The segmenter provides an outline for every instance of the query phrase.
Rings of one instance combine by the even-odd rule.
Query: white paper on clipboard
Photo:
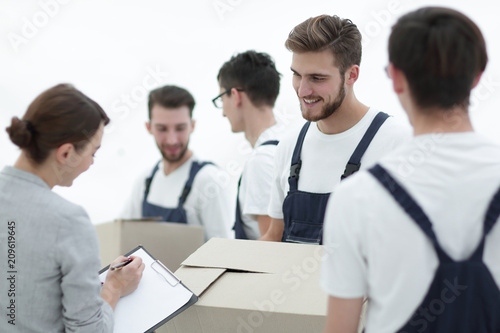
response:
[[[114,314],[115,321],[114,328],[114,333],[140,333],[152,331],[160,326],[169,319],[169,317],[184,307],[189,306],[196,301],[193,298],[193,293],[188,289],[160,262],[154,258],[141,246],[126,255],[131,255],[141,257],[145,266],[142,278],[136,290],[130,294],[120,299],[116,306]],[[101,283],[105,281],[107,274],[108,268],[102,269],[100,275]]]

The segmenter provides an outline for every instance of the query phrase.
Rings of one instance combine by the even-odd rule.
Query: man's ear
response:
[[[192,129],[191,128],[191,133],[194,131],[196,123],[196,120],[192,119],[191,121],[191,125]]]
[[[483,72],[480,72],[476,77],[473,83],[472,88],[475,88],[478,84],[482,76]]]
[[[352,85],[356,82],[359,77],[359,71],[360,69],[358,65],[353,65],[348,69],[346,70],[345,75],[345,83],[348,85]]]
[[[56,159],[61,165],[65,165],[69,163],[68,162],[71,156],[75,151],[74,145],[70,143],[65,143],[56,149]]]
[[[146,122],[145,125],[147,130],[151,135],[152,133],[151,128],[151,124],[150,122]]]
[[[404,91],[406,86],[407,86],[406,81],[406,77],[402,71],[398,69],[391,63],[390,63],[388,67],[388,72],[390,77],[391,77],[393,84],[393,89],[396,94],[400,94]]]
[[[231,91],[231,95],[232,95],[236,106],[241,106],[243,97],[242,94],[243,93],[239,91],[235,88],[232,88]]]

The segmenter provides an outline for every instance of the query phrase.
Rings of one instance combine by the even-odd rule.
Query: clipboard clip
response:
[[[150,265],[153,270],[161,276],[173,287],[177,286],[181,281],[163,264],[158,260],[156,260]],[[160,270],[156,268],[154,268],[158,266],[159,266]]]

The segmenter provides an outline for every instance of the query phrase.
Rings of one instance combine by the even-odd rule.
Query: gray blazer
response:
[[[98,275],[100,264],[97,235],[94,228],[83,208],[67,201],[52,191],[44,181],[35,175],[12,167],[5,167],[0,173],[0,304],[2,315],[0,319],[0,332],[38,332],[42,333],[55,332],[113,332],[113,310],[100,296],[101,286]]]

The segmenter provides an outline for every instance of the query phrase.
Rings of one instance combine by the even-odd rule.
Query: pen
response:
[[[111,271],[118,270],[129,264],[129,263],[133,261],[131,260],[133,259],[129,258],[127,260],[115,265],[110,268]]]

